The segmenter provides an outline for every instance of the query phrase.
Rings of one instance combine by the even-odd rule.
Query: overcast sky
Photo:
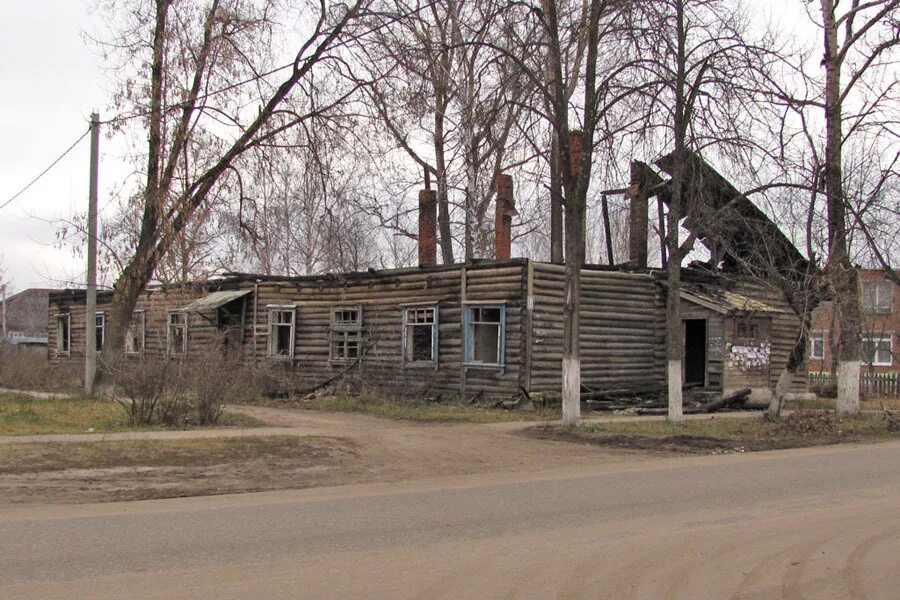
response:
[[[97,30],[88,12],[91,0],[6,0],[0,26],[0,88],[3,92],[0,116],[0,206],[46,167],[87,129],[90,113],[97,108],[104,119],[111,116],[101,113],[110,100],[97,51],[82,40],[82,30]],[[60,286],[84,283],[83,258],[74,257],[70,248],[54,247],[56,229],[50,221],[86,211],[88,188],[89,144],[86,137],[63,161],[18,199],[0,211],[0,255],[12,288],[18,290],[36,286]],[[111,184],[123,174],[116,162],[116,150],[105,138],[101,138],[100,199],[102,221],[104,206],[110,202]],[[764,0],[753,5],[764,4],[780,25],[788,27],[805,19],[797,2]],[[801,24],[798,29],[810,31]]]

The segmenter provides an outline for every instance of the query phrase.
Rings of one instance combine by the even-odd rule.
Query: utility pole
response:
[[[6,284],[2,284],[2,303],[2,309],[3,313],[2,322],[2,328],[3,334],[2,339],[6,339],[8,334],[7,333],[7,304],[6,300],[7,288]]]
[[[96,359],[96,290],[97,216],[98,194],[99,138],[100,121],[98,113],[94,112],[91,116],[90,128],[91,132],[89,197],[88,218],[86,316],[86,353],[85,376],[85,394],[88,398],[93,396],[97,364]]]

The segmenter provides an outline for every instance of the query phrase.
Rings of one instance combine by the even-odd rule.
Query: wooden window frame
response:
[[[405,367],[415,367],[420,366],[437,368],[439,361],[439,307],[436,303],[426,305],[409,305],[402,308],[401,356]],[[414,360],[408,354],[407,345],[409,336],[416,327],[424,329],[430,325],[431,331],[431,358]],[[432,311],[432,323],[411,323],[409,319],[410,314],[415,311]]]
[[[69,356],[71,353],[71,313],[61,313],[56,315],[56,322],[57,328],[56,335],[57,355]],[[65,336],[62,336],[61,327],[61,323],[65,320]],[[65,338],[65,350],[61,346],[61,340]]]
[[[268,335],[267,354],[269,358],[276,360],[293,360],[295,353],[296,337],[297,309],[297,305],[267,305],[268,323]],[[278,353],[276,348],[278,337],[275,333],[276,328],[288,326],[290,333],[290,343],[287,354]],[[290,313],[290,323],[279,323],[274,320],[275,313]]]
[[[166,356],[184,356],[187,354],[188,338],[188,312],[181,310],[173,310],[167,312],[167,325],[166,330],[167,334],[166,351]],[[173,325],[183,327],[183,342],[181,352],[172,352],[173,332]],[[173,324],[171,318],[176,315],[182,316],[184,320],[183,324]]]
[[[893,365],[893,335],[887,334],[882,335],[872,335],[864,336],[862,340],[862,346],[864,349],[867,343],[873,348],[872,359],[870,363],[867,356],[863,356],[863,364],[871,366],[885,366],[889,367]],[[887,341],[887,346],[888,360],[879,362],[878,357],[878,344]]]
[[[893,295],[893,283],[889,281],[871,281],[862,283],[862,300],[861,305],[864,313],[868,314],[887,315],[892,313]],[[885,307],[881,307],[880,301],[885,294],[878,291],[880,290],[886,290],[887,301]],[[872,289],[872,294],[867,293],[867,289]],[[871,304],[869,304],[869,298],[871,298]]]
[[[464,365],[467,367],[495,369],[505,369],[506,327],[506,306],[502,303],[485,303],[476,302],[463,304],[463,336],[464,340],[463,355]],[[500,313],[498,324],[497,356],[499,361],[492,363],[474,361],[470,358],[474,352],[473,325],[480,323],[493,324],[493,322],[473,320],[473,313],[474,309],[498,309]]]
[[[824,360],[825,348],[825,331],[815,331],[810,333],[809,340],[810,340],[809,349],[810,347],[809,356],[810,360]],[[814,350],[816,346],[815,341],[816,337],[820,339],[821,347],[821,352],[817,355]]]
[[[105,343],[105,334],[107,318],[105,311],[96,311],[95,314],[94,335],[97,342],[95,349],[96,353],[100,354]],[[99,328],[99,340],[96,339]],[[98,317],[99,319],[99,325],[98,322]]]
[[[330,310],[329,349],[329,361],[337,363],[350,363],[361,360],[363,349],[363,305],[332,306]],[[341,313],[352,312],[356,312],[356,318],[351,321],[336,318]],[[355,357],[346,356],[350,343],[355,343],[357,348]],[[336,352],[336,345],[343,348],[343,352]]]
[[[143,309],[135,309],[132,314],[131,321],[126,332],[125,347],[125,353],[128,355],[140,355],[144,354],[146,346],[146,311]],[[137,316],[140,316],[140,350],[129,350],[128,347],[129,340],[133,338],[132,331]]]

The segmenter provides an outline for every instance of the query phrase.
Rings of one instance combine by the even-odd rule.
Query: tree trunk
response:
[[[822,0],[823,27],[825,31],[825,51],[824,62],[826,71],[825,94],[826,139],[825,158],[825,185],[827,196],[829,247],[828,271],[836,301],[840,308],[840,354],[838,362],[838,392],[836,406],[838,414],[855,414],[859,413],[860,325],[857,273],[850,261],[846,228],[846,210],[842,177],[842,125],[841,70],[842,57],[838,42],[838,26],[835,19],[833,0]]]

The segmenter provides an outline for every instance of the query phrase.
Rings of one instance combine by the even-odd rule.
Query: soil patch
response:
[[[309,487],[350,475],[358,468],[359,447],[350,440],[323,436],[272,436],[257,437],[181,440],[149,440],[118,442],[11,444],[0,446],[0,476],[4,490],[4,502],[91,502],[161,498]]]
[[[789,437],[750,439],[726,439],[713,437],[688,435],[654,436],[635,434],[609,433],[594,433],[552,425],[529,428],[521,434],[538,439],[573,442],[615,448],[682,454],[723,454],[751,452],[864,441],[862,437],[851,436],[829,436],[813,438]]]

